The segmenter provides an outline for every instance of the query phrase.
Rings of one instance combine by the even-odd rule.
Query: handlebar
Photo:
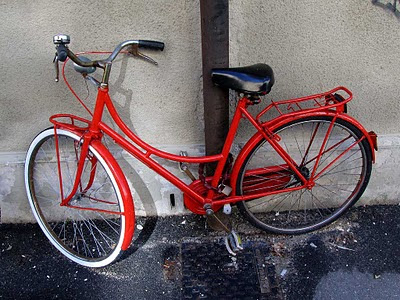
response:
[[[131,46],[141,48],[148,48],[150,49],[163,51],[165,46],[163,42],[144,40],[128,40],[119,44],[111,54],[105,61],[105,62],[109,63],[113,61],[116,57],[122,50],[122,49],[128,47],[126,46]],[[136,54],[138,53],[134,53],[132,54]]]
[[[128,52],[135,56],[138,56],[156,65],[158,63],[151,58],[143,54],[138,51],[139,48],[144,48],[163,51],[165,46],[163,42],[154,41],[148,40],[128,40],[121,43],[117,46],[107,59],[101,60],[93,60],[88,59],[82,60],[69,49],[67,45],[70,43],[70,37],[64,34],[60,34],[53,37],[53,42],[56,46],[57,51],[54,60],[56,71],[56,83],[59,79],[59,70],[58,63],[59,61],[64,62],[68,57],[77,65],[86,68],[96,68],[98,67],[104,69],[102,84],[107,85],[110,69],[111,64],[120,52],[126,47],[131,46]]]
[[[162,42],[147,40],[139,40],[138,43],[139,48],[146,48],[163,51],[164,49],[165,44]]]
[[[103,60],[87,61],[83,61],[78,58],[66,45],[70,43],[70,39],[68,35],[57,35],[53,37],[53,42],[56,46],[57,52],[57,57],[58,61],[65,61],[67,57],[77,64],[83,67],[97,67],[104,68],[105,64],[111,63],[123,49],[129,46],[140,48],[146,48],[150,49],[163,51],[165,45],[163,42],[146,40],[128,40],[123,42],[118,45],[107,59]],[[142,56],[140,57],[149,58],[139,53],[138,53],[136,48],[136,51],[132,51],[132,54]]]

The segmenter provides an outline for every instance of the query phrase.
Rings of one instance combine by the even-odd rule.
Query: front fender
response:
[[[130,245],[134,233],[135,223],[135,217],[134,204],[130,189],[125,176],[116,160],[106,147],[98,140],[94,140],[91,144],[99,153],[104,159],[108,166],[114,174],[116,182],[120,191],[123,202],[124,208],[125,221],[126,225],[125,228],[124,239],[121,248],[126,251]]]

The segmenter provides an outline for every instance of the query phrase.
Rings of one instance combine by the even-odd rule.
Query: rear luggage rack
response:
[[[346,87],[339,86],[327,92],[322,93],[299,98],[277,101],[276,102],[272,101],[270,105],[269,105],[262,111],[256,117],[257,121],[260,121],[260,118],[267,112],[274,108],[277,113],[281,116],[284,116],[290,114],[294,116],[307,112],[314,113],[318,111],[336,110],[338,112],[343,113],[347,112],[346,103],[352,100],[352,94]]]

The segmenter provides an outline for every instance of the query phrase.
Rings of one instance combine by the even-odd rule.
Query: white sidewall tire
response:
[[[124,239],[126,222],[124,214],[121,217],[121,234],[115,250],[107,257],[103,260],[93,261],[83,259],[77,256],[73,255],[64,248],[60,244],[48,230],[48,229],[42,221],[32,198],[29,183],[29,163],[33,152],[37,145],[44,139],[54,135],[54,128],[49,128],[38,134],[32,142],[27,152],[24,171],[25,185],[28,199],[33,213],[42,230],[51,243],[63,254],[71,260],[81,265],[89,267],[102,267],[110,264],[117,259],[121,251],[122,244]],[[121,213],[124,213],[124,204],[119,187],[113,173],[104,159],[95,148],[89,145],[89,150],[93,153],[104,168],[112,182],[117,196],[121,211]],[[81,139],[79,136],[69,131],[61,129],[57,129],[57,134],[67,136],[78,141]]]

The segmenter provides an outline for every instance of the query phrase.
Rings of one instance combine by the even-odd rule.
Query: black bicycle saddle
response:
[[[274,83],[274,76],[272,68],[266,64],[259,63],[249,66],[233,68],[222,68],[212,69],[211,75],[213,83],[219,86],[225,88],[229,88],[241,92],[249,94],[257,94],[257,95],[269,93]]]

